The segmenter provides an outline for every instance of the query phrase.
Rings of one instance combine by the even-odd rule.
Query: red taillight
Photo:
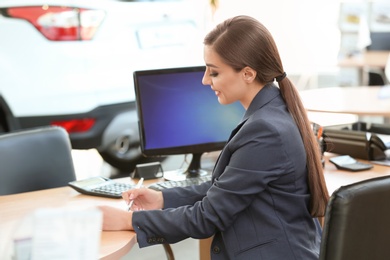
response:
[[[86,132],[90,130],[93,126],[95,123],[95,119],[91,118],[87,118],[83,119],[77,119],[62,121],[55,121],[50,124],[63,127],[69,133]]]
[[[44,5],[44,6],[18,7],[8,8],[7,13],[9,17],[24,19],[28,21],[32,24],[48,39],[54,41],[66,41],[87,40],[91,40],[103,20],[105,15],[104,11],[69,7],[48,6]]]

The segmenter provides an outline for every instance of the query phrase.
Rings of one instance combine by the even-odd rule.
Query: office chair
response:
[[[320,260],[363,260],[390,259],[390,248],[388,240],[390,233],[390,207],[389,203],[390,195],[390,176],[384,176],[367,180],[341,187],[332,194],[327,207],[324,223],[320,253]]]
[[[57,127],[44,127],[0,135],[0,195],[5,195],[58,187],[67,185],[69,181],[74,181],[76,178],[71,152],[71,146],[68,134],[63,128]]]
[[[59,187],[68,185],[68,182],[76,180],[75,171],[71,151],[71,144],[68,134],[63,128],[52,126],[27,130],[1,135],[0,136],[0,196],[12,194],[39,190]],[[164,244],[163,246],[168,260],[174,260],[174,254],[169,244]]]

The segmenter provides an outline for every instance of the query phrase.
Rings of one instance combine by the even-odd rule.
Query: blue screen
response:
[[[221,149],[228,139],[232,130],[238,125],[244,113],[243,107],[238,103],[227,105],[219,104],[217,97],[211,88],[202,84],[205,67],[192,67],[190,68],[182,68],[135,72],[134,74],[141,139],[141,148],[146,155],[149,151],[153,154],[178,154],[207,152]]]

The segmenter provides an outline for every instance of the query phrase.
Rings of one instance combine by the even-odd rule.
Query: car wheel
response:
[[[100,155],[102,156],[103,160],[112,166],[120,171],[129,173],[133,171],[137,163],[143,157],[138,143],[130,141],[130,136],[124,136],[116,140],[116,142],[107,147],[105,150],[99,150]]]
[[[6,133],[6,129],[1,123],[0,121],[0,134],[2,134]]]

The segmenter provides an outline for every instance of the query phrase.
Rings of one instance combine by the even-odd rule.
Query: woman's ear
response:
[[[243,77],[245,82],[250,83],[252,83],[255,79],[257,75],[257,72],[253,69],[247,66],[248,67],[243,68],[242,73]]]

